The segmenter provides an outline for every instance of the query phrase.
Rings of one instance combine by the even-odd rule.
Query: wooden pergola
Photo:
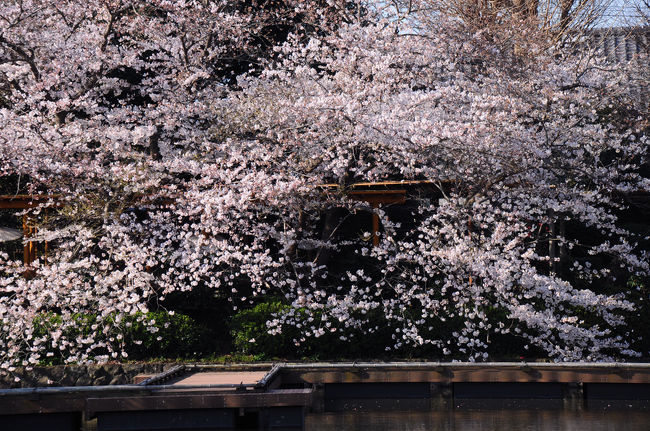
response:
[[[0,195],[0,209],[6,209],[24,211],[22,218],[22,226],[24,242],[23,259],[27,267],[38,257],[39,252],[36,241],[28,240],[36,234],[37,230],[33,216],[30,215],[29,210],[40,206],[47,202],[51,202],[54,207],[58,206],[60,195]],[[351,199],[368,203],[373,208],[377,208],[382,205],[402,204],[406,202],[407,190],[402,187],[432,183],[427,181],[386,181],[388,182],[364,183],[358,183],[351,185],[346,193]],[[379,215],[372,213],[372,241],[374,246],[379,245],[379,237],[378,232],[380,228]],[[339,188],[337,184],[326,184],[321,186],[324,190]],[[47,254],[48,246],[46,242],[43,246],[43,255]]]
[[[35,208],[41,205],[45,202],[52,201],[56,204],[59,198],[59,195],[6,195],[0,197],[0,209],[11,209],[25,211],[22,218],[22,222],[23,238],[30,238],[36,233],[37,229],[28,210]],[[38,256],[37,246],[36,242],[30,240],[24,243],[23,252],[23,260],[26,266],[29,266]],[[46,256],[48,246],[45,242],[43,252]]]

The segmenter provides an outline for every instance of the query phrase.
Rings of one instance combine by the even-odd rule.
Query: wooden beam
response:
[[[641,366],[637,368],[632,364],[628,367],[618,369],[611,366],[598,367],[587,364],[583,367],[578,366],[566,367],[561,364],[543,364],[539,367],[534,363],[523,363],[519,365],[509,366],[498,364],[483,364],[473,367],[467,363],[457,366],[451,363],[445,365],[417,366],[411,369],[405,367],[375,366],[365,368],[361,365],[338,369],[324,367],[320,369],[300,369],[299,365],[289,370],[283,369],[282,382],[286,384],[306,383],[311,384],[344,383],[361,383],[424,382],[448,384],[462,382],[498,382],[515,383],[519,382],[564,383],[578,382],[589,383],[615,383],[650,384],[650,368]]]
[[[393,204],[404,204],[406,201],[406,190],[364,190],[362,191],[352,191],[348,193],[348,196],[353,199],[359,201],[364,201],[374,206],[378,206],[380,204],[384,205]]]
[[[56,206],[61,205],[57,203],[60,197],[59,195],[0,195],[0,209],[14,209],[21,210],[34,208],[50,200],[54,202]]]

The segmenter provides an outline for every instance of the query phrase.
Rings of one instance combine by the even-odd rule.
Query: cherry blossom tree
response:
[[[238,73],[256,74],[274,53],[271,48],[292,35],[299,38],[314,32],[324,33],[355,16],[359,11],[347,2],[291,1],[74,1],[5,1],[0,8],[0,128],[0,175],[19,191],[61,197],[29,213],[31,218],[40,222],[38,239],[56,246],[46,261],[34,262],[29,281],[22,277],[24,270],[18,262],[3,262],[2,348],[5,366],[18,358],[34,364],[48,348],[73,361],[101,355],[116,356],[120,341],[112,336],[96,342],[90,338],[67,340],[66,328],[78,325],[72,315],[101,310],[100,322],[115,328],[121,314],[143,309],[154,293],[164,292],[170,280],[160,285],[151,282],[160,275],[146,257],[150,251],[143,240],[146,232],[136,233],[126,218],[135,217],[135,209],[187,192],[204,167],[200,159],[210,157],[214,125],[219,123],[212,104],[226,95]],[[50,311],[63,316],[60,330],[53,329],[49,346],[33,337],[34,316]],[[164,218],[164,214],[151,213],[151,217]],[[124,251],[113,254],[116,246]]]
[[[206,287],[230,298],[235,311],[268,298],[280,298],[287,306],[268,322],[270,333],[279,334],[289,326],[301,329],[296,345],[326,336],[348,342],[389,328],[393,339],[384,349],[399,352],[407,346],[425,346],[439,355],[476,360],[488,358],[493,338],[510,334],[555,360],[602,360],[639,355],[629,347],[634,335],[625,333],[625,317],[635,310],[624,288],[627,275],[648,273],[648,256],[642,241],[616,223],[628,193],[649,190],[650,184],[637,170],[647,156],[647,140],[640,125],[616,114],[627,98],[627,75],[588,56],[583,62],[546,44],[542,33],[475,31],[458,20],[441,17],[423,33],[377,7],[328,2],[322,5],[288,2],[303,24],[289,28],[262,57],[253,42],[263,32],[258,15],[245,15],[225,2],[183,1],[78,3],[72,0],[54,2],[9,2],[0,7],[0,71],[5,89],[0,113],[2,174],[25,176],[30,192],[55,196],[30,213],[42,223],[35,239],[53,244],[47,257],[34,262],[27,278],[22,264],[0,255],[0,348],[3,368],[34,364],[52,355],[69,362],[99,361],[128,356],[122,338],[128,315],[164,304],[168,295]],[[374,207],[349,195],[353,184],[391,180],[422,185],[409,196],[409,217],[391,218],[391,207]],[[259,60],[233,80],[228,60],[232,51]],[[352,222],[360,215],[376,214],[381,220],[380,233]]]
[[[301,153],[298,175],[314,177],[313,182],[338,182],[344,190],[353,181],[375,181],[388,178],[427,179],[439,183],[439,199],[423,198],[418,204],[416,226],[402,233],[385,219],[382,245],[374,250],[354,245],[358,260],[371,259],[372,276],[367,269],[338,273],[324,284],[319,279],[304,283],[289,297],[315,319],[328,322],[332,315],[345,325],[365,324],[363,314],[379,308],[395,331],[395,348],[408,343],[437,345],[443,353],[459,352],[473,358],[484,357],[491,333],[514,330],[552,356],[565,359],[602,358],[609,349],[625,349],[626,339],[610,335],[609,328],[623,324],[618,311],[631,307],[622,294],[606,295],[589,289],[601,280],[616,286],[619,266],[632,273],[647,270],[647,254],[615,223],[624,193],[647,189],[648,181],[636,173],[634,164],[647,155],[646,138],[635,128],[620,130],[605,117],[625,94],[622,74],[604,73],[597,64],[581,65],[555,51],[544,52],[533,39],[523,40],[517,27],[509,34],[472,33],[456,22],[442,20],[430,34],[395,32],[392,27],[351,27],[336,34],[337,41],[312,41],[306,52],[289,50],[283,63],[264,77],[246,82],[243,100],[247,108],[232,108],[237,117],[247,110],[255,116],[228,123],[238,130],[253,124],[251,133],[275,141],[293,141],[293,151]],[[259,114],[264,101],[288,92],[266,117]],[[279,327],[303,318],[290,315],[272,322]],[[564,221],[572,223],[573,233],[562,232],[554,226]],[[586,309],[597,311],[598,323],[583,315]],[[578,238],[578,225],[590,232],[591,238]],[[322,65],[317,72],[310,64]],[[540,235],[539,227],[549,230]]]

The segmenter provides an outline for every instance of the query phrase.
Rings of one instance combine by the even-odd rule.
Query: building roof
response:
[[[4,227],[0,227],[0,242],[11,241],[19,239],[22,237],[22,231],[17,229],[8,228]]]
[[[610,61],[619,62],[624,62],[632,60],[639,57],[646,58],[650,55],[650,27],[632,27],[602,28],[592,30],[588,36],[590,45],[595,49],[596,53],[606,58]]]
[[[650,107],[650,25],[642,27],[623,27],[594,29],[587,33],[585,40],[589,54],[605,58],[608,63],[620,63],[631,62],[631,67],[627,69],[628,85],[630,101],[635,109],[646,112]],[[581,50],[586,49],[583,44]]]

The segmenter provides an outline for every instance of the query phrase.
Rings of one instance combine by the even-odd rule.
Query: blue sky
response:
[[[641,2],[638,0],[613,0],[613,1],[599,26],[626,26],[638,24],[636,8]]]

